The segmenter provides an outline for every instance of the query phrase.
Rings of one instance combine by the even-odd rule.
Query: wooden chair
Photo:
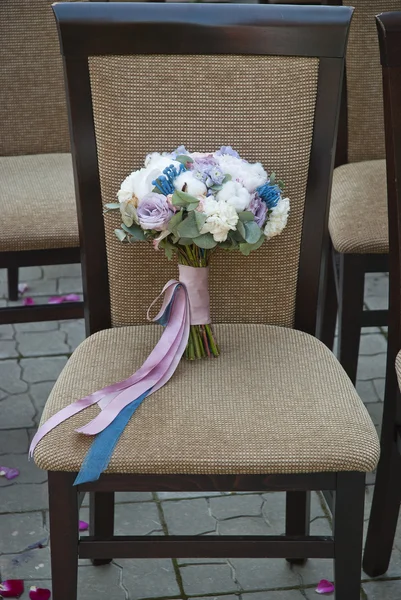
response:
[[[338,358],[352,381],[356,381],[361,328],[387,325],[387,310],[364,310],[364,285],[366,272],[388,272],[388,229],[386,196],[384,130],[382,91],[380,83],[380,62],[374,16],[382,10],[401,10],[401,0],[344,0],[342,4],[355,7],[355,13],[351,24],[346,63],[346,84],[344,88],[335,170],[333,180],[329,225],[331,244],[328,266],[328,279],[323,308],[323,315],[317,335],[332,349],[338,308]],[[341,0],[330,0],[330,4],[341,4]],[[371,205],[375,207],[374,218],[371,218]]]
[[[0,208],[1,221],[0,242],[0,269],[7,269],[9,300],[18,300],[18,269],[25,266],[65,264],[80,262],[79,242],[71,157],[69,150],[68,130],[61,57],[58,49],[57,32],[51,9],[52,0],[31,0],[21,3],[14,0],[1,0],[0,5]],[[37,305],[26,307],[0,307],[0,324],[44,320],[78,318],[83,316],[83,303],[66,303],[58,305]]]
[[[181,143],[201,151],[229,143],[250,160],[260,160],[284,179],[291,202],[291,215],[286,232],[247,258],[235,253],[216,252],[211,269],[212,316],[222,351],[220,359],[181,363],[172,380],[144,403],[125,430],[107,470],[98,481],[76,487],[72,484],[91,442],[74,431],[98,409],[91,408],[61,424],[41,440],[34,454],[36,464],[49,472],[50,527],[54,600],[76,600],[78,557],[91,558],[95,564],[109,563],[112,557],[284,557],[295,561],[309,557],[335,558],[336,600],[359,600],[365,472],[375,468],[379,450],[376,431],[357,393],[334,355],[314,336],[322,251],[327,233],[328,207],[346,42],[351,8],[161,4],[156,12],[150,4],[60,4],[54,5],[65,65],[82,244],[88,339],[74,352],[48,399],[41,422],[76,399],[131,374],[142,363],[160,336],[159,328],[145,324],[145,310],[167,280],[176,275],[176,266],[145,244],[127,248],[112,233],[119,218],[102,214],[101,204],[110,201],[124,176],[142,163],[148,151],[170,149]],[[119,491],[259,490],[287,491],[286,536],[147,537],[113,536],[114,492]],[[309,536],[309,490],[336,490],[334,536]],[[91,536],[78,540],[78,511],[84,493],[91,492]]]
[[[387,570],[390,560],[398,518],[401,497],[401,400],[396,378],[401,386],[401,299],[400,295],[401,283],[401,90],[401,12],[382,13],[377,18],[383,74],[384,109],[386,140],[387,191],[388,203],[390,256],[389,265],[390,269],[389,318],[387,372],[387,385],[385,398],[381,439],[381,456],[378,468],[364,556],[363,569],[371,576],[381,575]]]

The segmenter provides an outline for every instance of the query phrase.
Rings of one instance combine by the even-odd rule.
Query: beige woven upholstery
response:
[[[11,157],[0,157],[0,212],[1,218],[0,251],[12,251],[74,247],[79,247],[77,219],[71,159],[70,154],[46,154]]]
[[[382,77],[377,33],[374,15],[384,11],[401,11],[401,0],[344,0],[342,4],[355,7],[355,11],[351,24],[346,63],[347,79],[348,133],[348,162],[355,162],[385,158],[383,107]]]
[[[375,468],[380,453],[375,429],[367,412],[350,381],[332,353],[314,337],[294,330],[263,325],[219,325],[214,328],[223,353],[217,360],[182,361],[170,382],[146,400],[131,419],[114,452],[108,471],[122,473],[226,474],[231,473],[297,473],[331,471],[369,471]],[[82,343],[70,359],[59,378],[51,394],[42,417],[42,422],[71,402],[114,382],[127,377],[138,368],[154,346],[161,332],[161,327],[148,325],[106,330],[92,336]],[[97,415],[98,409],[92,406],[58,426],[39,443],[35,453],[35,460],[40,469],[74,471],[78,470],[91,442],[88,438],[73,431]]]
[[[385,160],[376,160],[344,165],[335,169],[333,177],[332,195],[329,222],[329,229],[334,248],[341,253],[364,254],[383,254],[389,252],[386,176],[386,169]]]
[[[397,356],[396,359],[396,370],[398,381],[398,383],[401,391],[401,351],[400,351]]]
[[[90,58],[91,81],[103,202],[113,202],[122,180],[133,170],[140,168],[148,152],[172,150],[181,143],[193,151],[208,151],[230,144],[244,157],[252,161],[261,161],[269,171],[274,170],[286,184],[286,191],[291,200],[291,212],[286,230],[249,257],[244,257],[238,252],[216,252],[212,259],[211,278],[212,317],[214,322],[263,322],[292,327],[294,320],[295,298],[303,213],[313,128],[318,68],[318,60],[313,58],[246,56],[153,56]],[[156,253],[150,245],[122,246],[114,234],[114,228],[120,224],[119,215],[108,213],[105,218],[113,326],[145,322],[145,310],[168,279],[177,274],[175,260],[169,263],[162,252]]]

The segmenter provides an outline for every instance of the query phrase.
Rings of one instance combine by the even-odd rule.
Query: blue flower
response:
[[[162,194],[166,196],[174,193],[175,189],[174,184],[174,179],[179,175],[187,169],[181,164],[178,169],[172,165],[166,167],[163,171],[164,175],[159,176],[156,180],[152,181],[152,183],[160,192]]]
[[[240,155],[230,146],[223,146],[214,154],[217,156],[225,155],[229,155],[236,158],[240,158]]]
[[[268,182],[259,187],[255,189],[257,193],[260,197],[266,204],[269,210],[270,209],[274,208],[277,204],[281,196],[281,191],[278,185],[273,185]]]
[[[177,156],[182,155],[187,155],[191,154],[187,151],[184,145],[182,145],[177,148],[171,153],[171,156],[174,160]]]

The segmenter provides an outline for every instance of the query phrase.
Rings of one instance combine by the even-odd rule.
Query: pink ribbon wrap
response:
[[[208,283],[209,271],[209,267],[193,267],[179,264],[179,280],[186,288],[189,300],[191,321],[191,325],[201,325],[211,323],[210,314],[210,305]]]

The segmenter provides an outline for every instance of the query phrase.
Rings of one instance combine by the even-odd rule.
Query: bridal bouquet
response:
[[[181,282],[186,286],[189,297],[191,313],[190,334],[185,356],[190,359],[212,356],[218,356],[219,352],[210,323],[207,283],[208,267],[211,254],[218,248],[230,251],[236,250],[247,256],[251,252],[258,249],[265,241],[281,233],[287,223],[289,208],[289,199],[283,196],[283,183],[276,180],[274,173],[268,174],[260,163],[250,163],[228,146],[211,153],[189,152],[182,146],[170,153],[151,153],[146,157],[144,167],[132,173],[123,181],[117,194],[118,203],[106,204],[106,210],[120,209],[122,221],[121,228],[114,230],[120,242],[151,242],[156,250],[162,249],[169,259],[177,255]]]

